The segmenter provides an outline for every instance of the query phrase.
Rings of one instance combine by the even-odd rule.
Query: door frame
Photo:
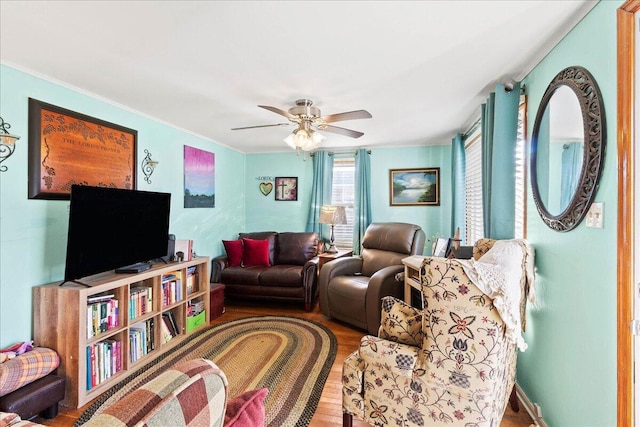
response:
[[[633,318],[634,272],[634,225],[635,215],[634,210],[633,129],[634,111],[635,13],[640,10],[640,0],[626,0],[617,11],[617,136],[618,194],[617,237],[618,247],[625,250],[618,251],[617,264],[617,415],[617,425],[621,427],[632,426],[634,421],[633,344],[631,325]]]

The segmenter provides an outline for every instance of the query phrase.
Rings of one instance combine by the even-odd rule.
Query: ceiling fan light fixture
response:
[[[296,150],[309,151],[316,149],[326,138],[321,134],[310,129],[302,129],[298,128],[285,138],[284,142],[292,148]]]

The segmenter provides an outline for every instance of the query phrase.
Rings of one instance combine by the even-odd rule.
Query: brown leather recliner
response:
[[[403,223],[371,223],[367,229],[363,238],[361,256],[340,258],[324,265],[321,270],[318,284],[321,310],[325,316],[342,321],[367,331],[371,334],[377,334],[381,317],[381,298],[390,295],[403,299],[403,283],[396,281],[395,275],[403,270],[402,259],[410,255],[422,255],[425,241],[425,233],[418,225]]]

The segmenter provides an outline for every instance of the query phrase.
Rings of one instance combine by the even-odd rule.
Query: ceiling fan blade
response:
[[[272,127],[280,126],[279,127],[285,126],[289,126],[291,124],[289,123],[279,123],[277,124],[262,125],[254,126],[243,127],[235,128],[230,129],[233,130],[240,130],[257,128]]]
[[[348,120],[361,119],[372,118],[372,115],[368,111],[364,110],[357,110],[355,111],[347,112],[330,115],[321,118],[325,123],[329,123]]]
[[[328,125],[327,125],[320,130],[338,134],[354,138],[358,138],[365,134],[364,133],[340,127]]]
[[[275,107],[260,105],[257,106],[259,107],[268,110],[281,115],[291,120],[293,120],[297,118],[297,116],[293,115],[288,112]]]

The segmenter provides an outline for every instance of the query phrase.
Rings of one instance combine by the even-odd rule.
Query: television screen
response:
[[[141,262],[147,262],[167,255],[168,245],[170,206],[171,195],[167,193],[151,192],[110,188],[73,185],[71,190],[68,238],[64,281],[74,280]]]

